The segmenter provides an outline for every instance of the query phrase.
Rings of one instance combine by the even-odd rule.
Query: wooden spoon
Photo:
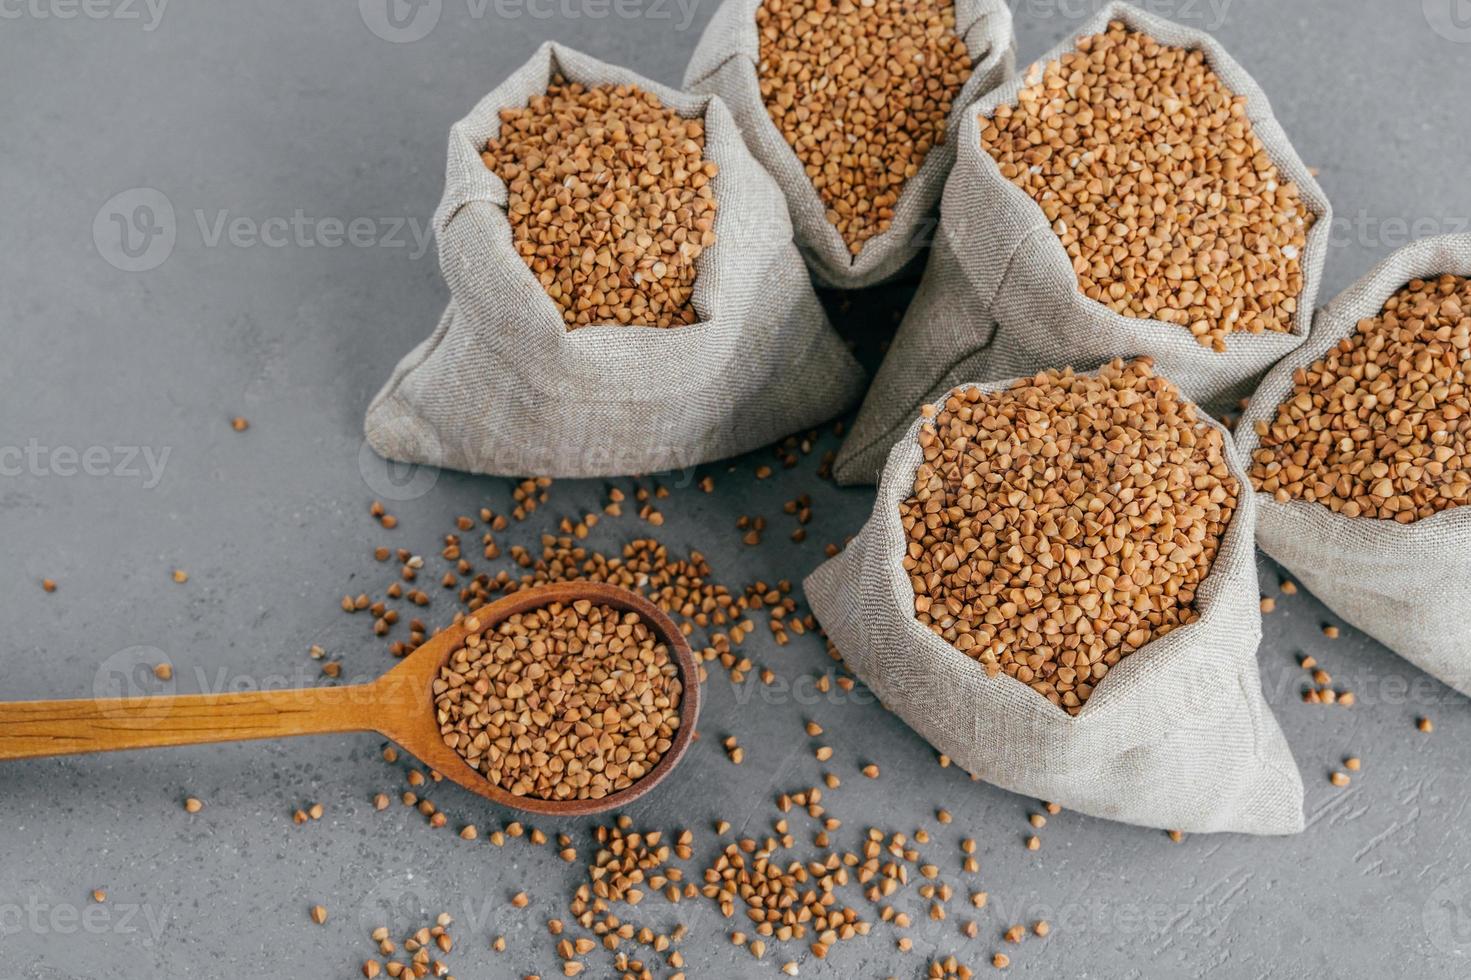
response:
[[[390,739],[455,783],[505,806],[543,814],[576,816],[623,807],[652,790],[679,763],[694,735],[700,696],[698,668],[684,636],[666,614],[636,592],[601,583],[567,582],[517,592],[470,613],[484,631],[515,614],[555,603],[569,604],[581,598],[638,614],[674,655],[682,684],[680,724],[670,748],[652,770],[631,786],[599,799],[558,801],[511,795],[471,767],[441,739],[431,684],[467,632],[464,621],[439,632],[378,680],[361,685],[191,695],[17,702],[0,702],[0,760],[369,730]]]

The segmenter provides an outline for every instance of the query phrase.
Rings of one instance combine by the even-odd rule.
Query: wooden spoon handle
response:
[[[0,702],[0,760],[143,748],[173,746],[377,729],[375,722],[384,716],[383,689],[377,684],[174,696],[10,702]]]

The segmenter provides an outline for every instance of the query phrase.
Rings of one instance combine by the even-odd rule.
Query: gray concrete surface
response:
[[[323,643],[353,677],[370,677],[392,663],[363,620],[337,611],[342,592],[381,589],[388,579],[370,547],[387,540],[433,555],[454,514],[509,503],[509,482],[444,473],[428,493],[395,506],[403,525],[386,535],[365,514],[374,492],[360,470],[360,415],[393,362],[432,327],[446,298],[432,248],[416,242],[439,197],[447,126],[549,37],[674,84],[716,0],[635,0],[615,8],[585,0],[429,0],[420,18],[393,28],[379,3],[145,4],[128,0],[4,0],[0,9],[0,462],[0,651],[6,699],[87,695],[138,682],[135,665],[170,659],[178,692],[316,681],[305,648]],[[695,829],[700,859],[714,851],[713,817],[757,833],[774,819],[773,794],[811,784],[820,773],[797,726],[808,716],[827,726],[845,784],[829,801],[850,835],[867,825],[938,832],[933,850],[959,885],[957,838],[980,838],[980,885],[993,896],[973,941],[957,930],[972,910],[959,900],[944,924],[918,920],[911,954],[896,953],[888,926],[818,962],[796,943],[758,963],[725,940],[729,927],[707,903],[643,905],[638,921],[691,926],[683,947],[691,977],[776,976],[779,963],[799,959],[803,976],[921,976],[929,955],[954,953],[981,972],[1011,922],[1052,919],[1053,936],[1011,949],[1014,976],[1465,976],[1471,969],[1471,854],[1467,854],[1469,705],[1351,630],[1334,643],[1320,635],[1325,610],[1301,594],[1268,617],[1261,659],[1266,689],[1306,779],[1308,831],[1292,840],[1203,835],[1173,845],[1163,834],[1064,813],[1050,820],[1036,854],[1021,845],[1036,804],[939,768],[922,740],[865,698],[751,691],[712,681],[699,743],[676,776],[632,813],[643,827]],[[542,920],[562,913],[578,873],[544,848],[464,843],[399,805],[375,814],[371,794],[402,789],[402,773],[378,759],[378,739],[359,735],[5,764],[0,815],[0,974],[45,980],[159,977],[349,977],[370,952],[369,924],[407,933],[424,910],[458,917],[452,972],[461,978],[559,974]],[[1465,0],[1158,0],[1150,9],[1211,28],[1259,80],[1340,213],[1324,290],[1328,298],[1411,235],[1466,229],[1471,204],[1466,172],[1471,31]],[[661,535],[675,549],[702,548],[724,584],[801,576],[864,518],[871,495],[817,483],[815,457],[765,483],[750,477],[759,456],[711,467],[721,492],[675,488]],[[909,286],[829,300],[872,365]],[[1023,62],[1065,36],[1093,7],[1082,0],[1018,0],[1017,26]],[[1312,652],[1361,702],[1351,710],[1302,705],[1294,655]],[[758,636],[752,655],[789,683],[831,666],[811,635],[781,650]],[[506,540],[530,542],[558,517],[598,506],[601,485],[558,483],[548,507]],[[513,817],[449,785],[432,794],[454,819],[492,830]],[[803,490],[815,497],[811,541],[791,545],[779,504]],[[113,216],[148,218],[139,228],[174,228],[127,256]],[[766,546],[745,549],[733,527],[740,512],[772,516]],[[1330,787],[1326,775],[1349,752],[1365,760],[1349,789]],[[632,519],[603,524],[593,542],[612,546],[644,528]],[[746,765],[732,768],[717,745],[730,732],[747,748]],[[321,822],[293,827],[291,810],[313,800],[327,808]],[[586,855],[588,823],[539,823],[576,834]],[[356,218],[359,243],[325,243]],[[884,767],[877,783],[856,776],[869,758]],[[522,912],[504,902],[522,888],[535,900]],[[193,817],[179,803],[191,793],[208,803]],[[313,903],[330,909],[325,927],[307,921]],[[957,814],[950,828],[933,823],[937,805]],[[609,959],[597,953],[587,975],[606,975]],[[243,436],[227,426],[236,413],[253,423]],[[1420,714],[1434,717],[1434,735],[1415,732]],[[107,889],[107,905],[89,908],[92,888]]]

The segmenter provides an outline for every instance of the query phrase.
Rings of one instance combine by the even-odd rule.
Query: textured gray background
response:
[[[446,297],[434,260],[392,223],[424,225],[438,200],[447,127],[547,37],[674,84],[716,0],[633,1],[611,16],[594,0],[429,2],[412,43],[391,42],[375,2],[167,5],[33,0],[0,6],[0,442],[0,466],[0,652],[7,698],[91,695],[136,660],[171,659],[179,692],[312,680],[306,645],[323,642],[354,676],[371,676],[391,663],[362,620],[338,612],[338,596],[387,583],[369,549],[385,539],[433,555],[454,514],[509,501],[508,482],[444,474],[429,493],[395,506],[403,526],[387,535],[365,516],[370,489],[359,466],[361,412],[393,363],[434,325]],[[694,827],[702,859],[714,848],[708,822],[719,815],[755,833],[770,825],[773,793],[812,784],[819,772],[798,724],[813,716],[827,726],[845,784],[829,800],[849,836],[869,824],[912,832],[942,804],[958,816],[929,849],[956,884],[991,891],[978,940],[958,935],[969,906],[955,901],[949,922],[915,927],[915,953],[896,954],[888,927],[818,963],[798,943],[759,964],[730,946],[713,907],[649,902],[636,918],[659,925],[688,921],[690,976],[766,976],[794,956],[807,976],[921,976],[927,955],[953,952],[982,970],[1006,925],[1043,916],[1057,923],[1051,938],[1011,949],[1014,974],[1032,976],[1464,976],[1471,967],[1471,861],[1465,845],[1471,782],[1461,751],[1471,730],[1467,703],[1357,635],[1322,639],[1323,609],[1299,595],[1268,617],[1261,657],[1266,688],[1307,782],[1308,832],[1291,840],[1194,837],[1174,846],[1163,834],[1064,814],[1050,820],[1037,854],[1022,848],[1030,802],[937,768],[926,745],[873,704],[736,691],[720,677],[710,685],[701,745],[635,818],[649,827]],[[456,914],[459,948],[448,960],[460,978],[558,973],[542,920],[563,911],[576,874],[546,850],[464,843],[400,806],[374,814],[370,795],[402,789],[401,775],[377,758],[378,740],[367,735],[7,764],[0,818],[0,973],[31,978],[351,976],[369,952],[367,920],[407,933],[419,908]],[[1212,29],[1258,79],[1340,212],[1324,299],[1411,235],[1465,229],[1471,209],[1466,163],[1471,14],[1464,0],[1160,0],[1150,9]],[[754,482],[755,457],[712,468],[722,492],[674,491],[661,537],[676,548],[701,547],[733,590],[757,577],[798,579],[865,517],[870,492],[817,484],[814,457],[773,481]],[[1063,37],[1093,6],[1081,0],[1018,0],[1017,26],[1023,63]],[[872,363],[907,286],[852,300],[830,296],[835,317]],[[158,201],[157,190],[175,211],[173,251],[159,238],[128,273],[112,217]],[[1311,650],[1361,702],[1351,710],[1301,705],[1295,653]],[[758,636],[748,649],[789,682],[829,666],[820,641],[810,635],[781,650]],[[567,483],[507,544],[600,503],[602,487]],[[433,794],[454,820],[492,829],[511,817],[452,786]],[[270,234],[299,210],[316,246],[211,233],[220,217]],[[815,496],[811,541],[793,546],[779,504],[805,489]],[[368,219],[369,244],[322,247],[323,219]],[[160,482],[138,475],[117,446],[169,452]],[[743,548],[733,524],[740,512],[770,516],[767,546]],[[955,841],[966,832],[981,838],[982,875],[962,881]],[[1325,776],[1350,751],[1366,762],[1350,789],[1333,789]],[[616,543],[645,529],[631,518],[600,527],[595,542]],[[321,823],[294,828],[290,810],[317,799],[328,811]],[[726,763],[717,739],[735,732],[748,751],[741,769]],[[95,475],[76,474],[65,451],[91,448]],[[325,928],[309,924],[306,908],[320,901],[333,915]],[[534,907],[511,913],[504,899],[525,887]],[[110,892],[104,911],[86,913],[92,887]],[[885,768],[877,783],[855,773],[870,758]],[[187,793],[209,804],[192,818],[179,805]],[[254,424],[239,436],[226,423],[237,412]],[[1418,714],[1435,718],[1433,736],[1414,731]],[[496,958],[487,943],[500,932],[511,947]]]

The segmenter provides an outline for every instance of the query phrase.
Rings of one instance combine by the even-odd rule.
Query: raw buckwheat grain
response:
[[[799,158],[826,208],[828,218],[856,256],[867,240],[889,228],[903,184],[917,173],[929,149],[944,142],[951,104],[971,75],[972,63],[963,41],[957,36],[954,3],[937,0],[765,0],[756,11],[760,58],[758,73],[762,98],[770,117]]]
[[[463,645],[454,651],[432,686],[441,733],[446,743],[492,782],[515,795],[554,800],[598,799],[629,786],[652,770],[669,748],[680,721],[681,679],[671,652],[638,616],[581,599],[569,605],[555,604],[515,615],[483,633],[472,617]]]
[[[982,127],[981,142],[1006,177],[1038,202],[1071,259],[1082,293],[1127,317],[1157,319],[1187,328],[1199,343],[1222,352],[1230,332],[1289,331],[1304,282],[1300,259],[1313,219],[1295,184],[1284,179],[1250,126],[1245,97],[1232,94],[1199,51],[1166,45],[1115,20],[1105,33],[1080,38],[1076,50],[1045,66],[1018,95],[1018,105],[1002,105]]]
[[[500,135],[488,142],[481,159],[508,185],[507,213],[517,251],[561,310],[568,328],[611,323],[671,327],[697,322],[698,315],[691,301],[699,254],[714,243],[715,198],[711,184],[718,167],[703,157],[704,129],[702,120],[682,118],[654,95],[630,85],[587,87],[555,77],[544,95],[533,97],[525,108],[502,109]]]
[[[1260,420],[1255,427],[1262,444],[1253,455],[1251,477],[1256,488],[1284,502],[1295,499],[1320,503],[1345,516],[1411,522],[1471,502],[1471,304],[1471,279],[1446,274],[1436,280],[1414,280],[1390,297],[1379,315],[1361,320],[1355,333],[1343,339],[1320,359],[1294,373],[1294,390],[1281,404],[1273,421]]]
[[[915,474],[913,495],[899,506],[908,544],[903,566],[911,579],[916,619],[994,674],[1004,671],[1075,715],[1113,665],[1152,640],[1198,618],[1193,606],[1196,589],[1208,572],[1236,505],[1238,487],[1227,466],[1224,440],[1170,384],[1155,375],[1148,358],[1126,363],[1116,359],[1093,375],[1076,375],[1069,369],[1045,372],[988,395],[973,388],[952,394],[918,432],[923,458]]]

